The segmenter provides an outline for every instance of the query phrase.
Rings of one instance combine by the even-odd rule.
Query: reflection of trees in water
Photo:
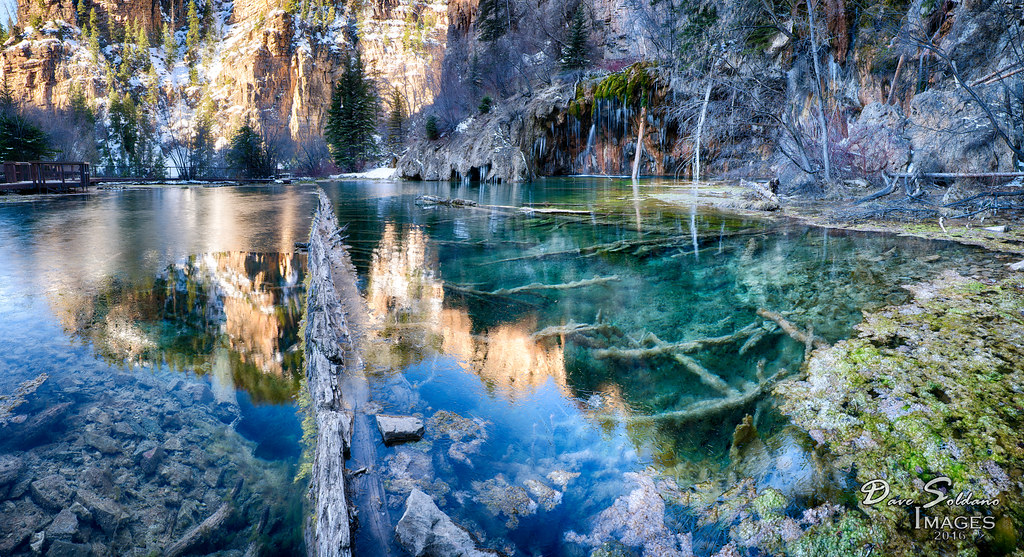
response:
[[[257,254],[241,252],[228,252],[195,256],[168,268],[159,276],[135,284],[113,278],[93,296],[75,296],[73,302],[65,303],[61,318],[68,332],[92,343],[97,353],[109,362],[121,365],[165,365],[171,368],[206,374],[225,364],[231,373],[218,378],[248,392],[255,401],[284,402],[291,399],[297,389],[302,369],[302,355],[298,339],[304,259],[294,254]]]

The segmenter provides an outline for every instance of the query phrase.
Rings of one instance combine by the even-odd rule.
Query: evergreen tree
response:
[[[72,84],[70,95],[69,109],[71,117],[74,121],[87,123],[90,127],[96,122],[96,115],[87,98],[83,90],[76,85]]]
[[[84,34],[86,31],[89,18],[88,5],[87,0],[78,0],[76,14],[77,22]]]
[[[427,139],[432,141],[437,140],[440,136],[437,117],[432,115],[427,118],[425,125],[425,131]]]
[[[511,27],[513,14],[510,0],[480,0],[478,15],[478,33],[479,39],[485,42],[492,43],[502,37]]]
[[[49,138],[42,129],[19,113],[6,77],[4,77],[0,93],[0,161],[16,161],[20,162],[42,160],[54,155]]]
[[[0,23],[0,45],[2,45],[9,38],[8,29]]]
[[[186,37],[186,58],[190,60],[195,58],[201,36],[201,25],[195,0],[190,0],[187,13],[187,19],[188,29]]]
[[[172,28],[169,23],[165,23],[163,27],[163,46],[165,54],[166,66],[169,68],[173,66],[177,58],[177,51],[178,45]]]
[[[150,109],[155,111],[159,102],[159,78],[156,72],[156,68],[150,63],[147,75],[147,88],[145,102]]]
[[[272,158],[263,139],[250,124],[247,123],[233,135],[226,156],[227,165],[240,176],[247,179],[263,178],[272,176],[275,170]]]
[[[145,28],[145,26],[140,23],[138,23],[135,40],[137,48],[137,61],[139,66],[144,69],[147,69],[151,66],[150,51],[151,46],[149,40],[148,33]]]
[[[565,46],[563,50],[561,62],[563,69],[570,70],[577,70],[584,69],[587,65],[589,61],[587,57],[587,46],[588,34],[586,13],[582,4],[576,10],[570,24],[569,31]]]
[[[366,77],[360,55],[358,51],[346,61],[344,72],[335,86],[325,128],[325,137],[336,164],[345,169],[354,169],[357,164],[370,158],[376,154],[376,145],[372,136],[376,128],[377,114],[379,102],[372,80]]]
[[[388,120],[387,126],[388,130],[388,148],[393,154],[397,154],[401,148],[404,133],[403,132],[405,117],[404,102],[401,94],[397,87],[392,89],[390,102],[391,110]]]
[[[98,17],[95,7],[90,10],[89,23],[89,37],[88,42],[90,51],[93,55],[94,59],[98,61],[100,57],[100,50],[99,37],[100,33]]]
[[[489,113],[492,107],[493,103],[493,99],[489,96],[484,96],[479,104],[478,108],[481,114],[485,114]]]
[[[36,125],[14,110],[4,110],[0,115],[0,161],[33,161],[46,159],[54,155],[48,136]]]

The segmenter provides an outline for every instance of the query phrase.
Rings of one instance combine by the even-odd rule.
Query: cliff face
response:
[[[640,173],[688,177],[692,170],[697,126],[707,92],[707,117],[700,140],[704,176],[781,178],[786,187],[800,190],[862,177],[882,185],[881,172],[1001,172],[1015,169],[1015,155],[1007,143],[1024,144],[1024,131],[1014,115],[1024,104],[1022,75],[1000,77],[995,71],[1024,64],[1019,33],[1012,22],[1020,20],[1019,6],[987,0],[959,4],[924,0],[870,4],[856,9],[842,0],[817,5],[813,28],[806,12],[766,14],[731,0],[705,3],[598,0],[587,4],[589,60],[586,72],[564,73],[556,60],[567,36],[566,24],[531,37],[522,22],[515,32],[523,60],[546,60],[531,87],[489,114],[475,114],[472,100],[456,122],[441,110],[435,112],[444,125],[440,140],[416,139],[399,164],[403,176],[428,179],[477,176],[511,182],[548,174],[630,174],[642,119],[645,125]],[[451,3],[448,64],[456,68],[444,86],[465,84],[469,58],[492,48],[479,42],[480,14],[464,1]],[[660,73],[660,84],[642,83],[648,98],[627,98],[630,63],[646,61]],[[567,20],[556,8],[571,3],[541,0],[534,11]],[[498,137],[505,147],[485,150]],[[983,111],[976,96],[992,109]],[[739,35],[736,29],[758,29]]]
[[[160,34],[166,24],[175,30],[179,49],[185,44],[187,0],[133,0],[125,2],[95,0],[88,5],[96,10],[101,32],[101,56],[91,55],[72,0],[46,0],[42,2],[23,2],[18,15],[24,34],[8,41],[0,55],[2,72],[17,102],[46,110],[68,107],[73,89],[83,90],[97,105],[104,105],[110,92],[108,73],[115,72],[126,48],[114,38],[128,26],[141,25],[149,32],[150,52],[161,92],[159,110],[168,121],[190,116],[201,103],[212,105],[215,131],[223,139],[246,120],[271,128],[271,134],[301,140],[319,135],[334,82],[352,46],[350,28],[358,27],[359,45],[367,71],[376,78],[383,99],[387,100],[393,87],[403,94],[407,112],[434,100],[448,25],[446,3],[412,0],[383,0],[362,4],[356,13],[330,2],[309,2],[307,7],[292,14],[279,8],[276,0],[197,1],[204,24],[205,44],[194,54],[196,79],[189,79],[188,70],[177,51],[168,65]],[[129,87],[151,87],[142,76],[131,80]],[[186,98],[190,107],[177,106]]]

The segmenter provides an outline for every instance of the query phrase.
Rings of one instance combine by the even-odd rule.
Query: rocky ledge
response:
[[[1024,409],[1021,404],[1024,387],[1024,345],[1024,278],[979,282],[948,271],[933,282],[906,287],[915,296],[911,303],[867,314],[857,337],[815,352],[809,362],[805,379],[780,383],[775,390],[782,411],[817,442],[818,448],[837,470],[848,475],[854,488],[873,480],[885,480],[892,490],[887,500],[867,506],[859,493],[856,508],[849,507],[840,518],[819,527],[804,541],[811,546],[828,546],[830,539],[844,538],[847,549],[874,547],[883,554],[900,555],[914,552],[1001,555],[1015,551],[1024,519],[1024,444],[1019,433],[1024,423]],[[991,519],[978,529],[945,531],[967,535],[935,538],[934,531],[913,530],[913,506],[931,502],[936,496],[924,491],[927,481],[948,476],[952,485],[939,481],[932,489],[942,488],[952,500],[960,492],[972,494],[972,504],[940,504],[924,512],[940,520],[977,516]],[[910,500],[910,505],[889,505],[892,500]]]

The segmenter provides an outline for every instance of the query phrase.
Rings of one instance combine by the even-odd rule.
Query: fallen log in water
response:
[[[781,315],[781,314],[761,308],[757,310],[757,314],[763,318],[773,321],[788,335],[798,342],[807,346],[814,348],[823,348],[829,346],[827,342],[819,337],[814,336],[812,329],[808,334],[799,330],[796,326]]]
[[[554,290],[555,291],[566,290],[604,284],[620,280],[617,274],[604,277],[597,277],[564,283],[554,284],[550,284],[534,283],[517,287],[509,288],[504,288],[492,291],[483,291],[463,286],[447,284],[443,287],[452,291],[484,297],[489,296],[497,296],[502,297],[520,294]]]
[[[305,345],[306,376],[312,411],[317,428],[316,443],[311,473],[310,492],[313,518],[306,527],[307,551],[310,556],[351,556],[351,532],[344,478],[344,433],[347,423],[343,418],[344,403],[339,382],[344,373],[346,360],[351,353],[350,333],[335,290],[328,257],[329,243],[338,230],[331,208],[321,191],[320,204],[315,213],[309,241],[307,302],[304,333]]]
[[[756,334],[761,328],[759,323],[755,321],[742,329],[728,335],[671,343],[664,342],[650,333],[644,340],[653,341],[653,346],[634,348],[611,348],[594,351],[594,357],[598,359],[638,360],[659,356],[693,352],[699,351],[711,346],[717,346],[737,342]]]
[[[201,523],[190,530],[180,539],[165,549],[163,556],[168,557],[177,557],[185,554],[209,538],[212,533],[216,532],[231,515],[234,510],[234,504],[241,491],[243,480],[240,479],[232,490],[227,500],[210,516]]]
[[[597,417],[615,421],[621,421],[627,424],[640,424],[671,420],[678,422],[685,422],[708,418],[746,405],[754,401],[768,391],[787,371],[783,369],[757,384],[753,384],[743,391],[736,391],[730,396],[697,402],[680,409],[651,415],[630,415],[626,416],[611,414],[604,414]]]
[[[356,338],[364,330],[362,301],[356,286],[356,275],[345,245],[340,240],[343,228],[339,226],[329,199],[321,190],[309,240],[307,304],[304,336],[305,340],[307,383],[317,430],[310,485],[313,518],[307,522],[306,541],[308,555],[348,557],[355,552],[351,530],[353,521],[349,514],[349,505],[356,509],[365,544],[360,546],[360,552],[385,557],[396,554],[393,529],[384,505],[383,488],[377,469],[377,459],[373,430],[365,425],[369,419],[365,412],[369,397],[369,388],[364,372]],[[355,468],[369,471],[346,478],[346,460],[350,456]]]

